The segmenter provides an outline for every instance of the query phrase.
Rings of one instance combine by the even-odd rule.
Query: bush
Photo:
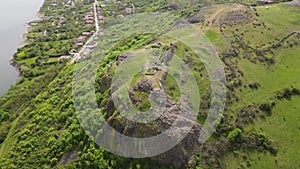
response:
[[[265,103],[266,104],[262,104],[259,108],[261,108],[259,109],[267,113],[268,116],[271,116],[272,112],[272,110],[273,104]]]
[[[10,128],[10,125],[7,123],[3,123],[2,125],[1,123],[0,130],[0,144],[4,142],[4,140],[5,140]],[[1,169],[1,165],[0,167]]]
[[[9,113],[4,111],[5,110],[0,109],[0,123],[5,121],[9,120]]]
[[[239,128],[237,128],[235,129],[230,132],[229,133],[227,137],[227,139],[231,140],[229,141],[234,141],[242,132],[243,131]]]

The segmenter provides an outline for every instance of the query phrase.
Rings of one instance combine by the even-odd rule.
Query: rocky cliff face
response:
[[[174,101],[170,96],[166,95],[164,106],[166,108],[161,112],[154,112],[162,110],[153,110],[153,113],[157,113],[160,114],[159,118],[152,122],[147,124],[134,122],[122,117],[118,111],[111,97],[112,93],[109,92],[106,102],[102,102],[101,105],[105,105],[107,114],[106,115],[108,123],[116,130],[120,133],[127,136],[138,138],[146,138],[159,135],[160,134],[167,131],[172,127],[172,131],[167,134],[171,138],[178,138],[183,133],[188,133],[186,137],[176,146],[165,153],[151,158],[153,160],[160,164],[171,165],[177,168],[181,168],[188,163],[196,150],[198,150],[200,145],[199,139],[203,131],[201,126],[194,121],[193,116],[193,111],[189,107],[185,100],[179,104]],[[143,100],[135,95],[135,91],[146,94],[150,97],[151,93],[153,98],[159,98],[155,96],[155,92],[164,92],[164,87],[163,85],[160,90],[153,88],[153,82],[143,78],[136,83],[128,93],[131,100],[132,104],[136,106],[140,104]],[[133,55],[128,54],[121,54],[115,62],[119,65],[123,61],[125,61]],[[110,78],[104,77],[100,83],[106,86]],[[160,80],[162,85],[166,79],[164,75]],[[194,126],[191,128],[185,126]]]

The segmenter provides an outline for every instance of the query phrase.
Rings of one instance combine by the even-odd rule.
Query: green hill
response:
[[[216,2],[204,1],[190,1],[186,3],[179,1],[139,1],[120,1],[121,5],[117,3],[100,1],[101,13],[105,18],[105,22],[101,23],[103,33],[97,41],[99,47],[73,65],[70,61],[57,61],[60,56],[69,54],[70,49],[80,50],[75,46],[76,39],[84,32],[94,30],[94,25],[86,25],[83,19],[92,8],[92,1],[84,0],[70,6],[54,5],[52,1],[46,0],[40,11],[43,17],[40,21],[35,21],[28,36],[28,44],[18,50],[14,57],[14,62],[22,74],[19,81],[11,87],[7,94],[0,99],[0,169],[39,168],[122,168],[126,169],[179,168],[229,168],[251,168],[255,169],[268,168],[300,168],[300,154],[299,148],[300,126],[299,102],[300,96],[300,54],[300,9],[296,2],[286,3],[277,1],[273,4],[260,5],[253,1]],[[214,46],[225,69],[227,94],[226,107],[221,119],[214,122],[217,131],[203,144],[194,143],[193,132],[180,145],[159,156],[142,159],[125,158],[109,152],[93,142],[101,131],[96,117],[88,117],[89,113],[100,115],[114,127],[126,134],[137,137],[149,137],[165,130],[168,126],[161,127],[164,121],[145,125],[131,122],[122,117],[113,103],[112,80],[119,67],[129,61],[132,53],[148,50],[154,55],[149,64],[168,64],[161,56],[178,56],[192,72],[181,76],[194,76],[199,90],[192,89],[201,99],[199,103],[200,109],[197,113],[197,126],[203,125],[208,115],[212,92],[209,83],[209,74],[205,69],[205,61],[198,58],[195,51],[184,43],[159,33],[166,30],[180,18],[186,20],[204,34]],[[147,111],[153,103],[149,99],[151,90],[158,89],[163,86],[167,94],[168,103],[178,107],[183,95],[180,91],[180,86],[174,77],[165,74],[159,66],[154,69],[148,69],[135,75],[130,83],[130,99],[140,111]],[[90,78],[85,59],[91,59],[102,54],[104,60],[90,64],[98,64],[95,78],[97,103],[101,110],[101,114],[90,108],[81,111],[89,118],[82,124],[73,106],[80,101],[89,103],[88,83],[82,83],[74,89],[74,73],[79,66],[83,72],[79,78]],[[141,25],[143,29],[139,30],[131,25],[139,25],[140,21],[148,17],[150,12],[161,12],[162,14],[152,20],[148,19],[148,24],[155,23],[151,25]],[[125,13],[125,8],[135,4],[135,15]],[[130,36],[132,32],[142,32],[148,29],[154,31]],[[117,17],[123,17],[126,22],[119,22]],[[137,59],[133,61],[137,66],[142,60]],[[74,100],[74,94],[81,96],[78,100]],[[101,43],[107,45],[105,49],[100,48]],[[173,71],[181,75],[181,69]],[[119,90],[127,88],[121,84]],[[90,127],[90,131],[86,132],[86,126]],[[68,1],[58,0],[59,3]],[[42,34],[46,31],[47,37]],[[95,138],[90,138],[91,133]]]

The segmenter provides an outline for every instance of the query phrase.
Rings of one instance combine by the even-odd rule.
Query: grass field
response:
[[[72,39],[33,43],[29,48],[22,48],[15,57],[23,75],[19,82],[10,89],[8,96],[0,100],[1,106],[13,112],[6,124],[0,126],[0,142],[2,132],[6,138],[0,145],[0,168],[146,168],[160,168],[158,164],[175,165],[181,162],[184,166],[174,168],[185,168],[208,169],[212,168],[243,169],[300,169],[300,96],[294,96],[289,99],[279,99],[275,96],[285,89],[293,87],[300,90],[300,36],[285,40],[282,45],[275,45],[288,35],[300,29],[300,8],[289,7],[282,3],[252,7],[235,3],[231,3],[211,5],[204,8],[204,21],[182,29],[176,29],[165,35],[160,33],[170,29],[179,16],[171,11],[151,16],[147,13],[137,14],[133,17],[126,16],[128,22],[114,22],[103,27],[105,34],[99,38],[99,49],[86,58],[105,55],[98,68],[95,82],[89,83],[85,80],[93,79],[88,70],[98,62],[92,63],[81,61],[76,66],[59,64],[57,58],[68,53]],[[145,116],[153,102],[150,98],[148,83],[143,84],[145,89],[137,90],[143,79],[147,79],[153,89],[163,89],[181,107],[185,108],[185,104],[179,103],[181,96],[187,95],[188,104],[196,109],[200,102],[197,120],[202,126],[207,118],[217,129],[211,138],[197,150],[195,160],[184,159],[190,147],[199,146],[192,143],[177,152],[169,151],[175,159],[168,158],[168,154],[153,159],[158,161],[145,163],[143,161],[115,156],[94,144],[93,139],[88,138],[89,133],[97,133],[95,141],[103,132],[97,120],[87,112],[93,113],[96,106],[89,107],[90,97],[96,93],[98,105],[106,120],[119,129],[124,131],[139,127],[128,125],[115,106],[110,104],[113,96],[118,99],[123,95],[131,114],[145,112]],[[217,63],[225,67],[227,81],[228,105],[221,120],[208,117],[210,102],[217,103],[219,97],[212,98],[213,89],[210,85],[210,77],[217,79],[220,71],[211,68]],[[163,62],[167,53],[173,56],[169,62],[168,75],[161,83],[164,67]],[[41,31],[29,34],[29,39],[43,38]],[[134,53],[135,57],[127,57],[123,62],[120,54]],[[220,55],[220,62],[211,62],[216,53]],[[84,14],[90,4],[76,12]],[[87,115],[88,119],[82,122],[78,117]],[[74,109],[78,104],[88,111]],[[90,90],[89,84],[96,85],[96,90]],[[150,126],[150,134],[158,128]],[[84,133],[85,126],[90,126],[90,130]],[[103,14],[108,12],[119,13],[107,9]],[[257,83],[258,88],[250,86]],[[273,107],[266,103],[274,103]],[[70,167],[63,164],[70,163]],[[73,159],[72,154],[78,157]],[[134,107],[130,106],[135,101]],[[75,94],[79,98],[73,98]],[[143,131],[147,131],[147,125]],[[54,35],[58,37],[63,34]],[[220,104],[210,104],[215,106]]]
[[[293,97],[292,100],[287,100],[277,101],[271,117],[269,117],[265,120],[259,120],[245,130],[252,131],[256,131],[265,135],[272,140],[278,150],[277,156],[273,156],[268,153],[254,152],[248,152],[249,158],[247,159],[251,164],[250,168],[257,169],[272,169],[276,168],[289,169],[295,169],[300,167],[300,155],[299,150],[300,144],[299,140],[300,136],[300,115],[299,111],[300,107],[300,97]],[[233,105],[235,106],[231,108],[237,110],[246,105],[251,104],[257,104],[275,100],[273,98],[277,92],[289,87],[294,86],[296,89],[300,87],[299,67],[300,63],[300,48],[296,48],[292,49],[289,49],[278,51],[278,55],[279,63],[267,70],[266,67],[261,64],[254,64],[242,59],[240,65],[241,70],[245,72],[245,79],[249,82],[256,82],[260,84],[261,88],[257,90],[246,89],[239,94],[242,99],[239,103]],[[238,159],[231,154],[223,160],[227,169],[231,169],[236,168],[242,164],[246,167],[246,161],[239,157]],[[243,154],[242,149],[238,154]]]
[[[257,90],[246,89],[241,92],[240,95],[243,98],[244,102],[251,103],[260,103],[266,99],[268,99],[275,95],[275,93],[284,89],[293,86],[299,89],[300,85],[300,78],[299,76],[300,72],[299,68],[300,62],[300,48],[296,47],[294,49],[290,49],[278,50],[277,55],[278,63],[275,65],[268,68],[261,64],[254,64],[249,62],[245,60],[241,60],[240,64],[240,68],[245,74],[245,79],[250,83],[254,83],[256,82],[260,84],[261,88]]]
[[[300,97],[295,97],[290,100],[285,100],[278,102],[273,111],[273,115],[265,120],[260,120],[256,121],[254,126],[249,127],[248,130],[254,130],[264,134],[268,136],[274,143],[278,149],[278,152],[276,156],[270,155],[270,153],[265,152],[265,153],[253,151],[251,152],[248,151],[248,157],[247,161],[249,161],[252,169],[296,169],[300,168],[300,155],[299,148],[300,144],[299,140],[300,136],[300,115],[299,111],[300,107]],[[237,168],[242,165],[246,167],[246,161],[240,156],[235,158],[231,153],[224,161],[226,168],[231,169]],[[239,153],[242,154],[243,150]]]
[[[281,48],[274,50],[276,63],[270,66],[260,63],[252,63],[245,59],[238,59],[238,67],[244,74],[244,84],[258,83],[261,87],[257,90],[242,87],[242,91],[236,93],[241,97],[239,102],[229,106],[234,112],[247,105],[259,104],[271,101],[276,103],[271,116],[264,119],[257,120],[253,125],[250,125],[244,130],[249,131],[255,131],[263,134],[270,139],[278,150],[278,154],[274,156],[267,152],[263,152],[238,150],[238,157],[232,154],[228,154],[223,161],[224,165],[229,169],[240,168],[265,169],[293,169],[300,168],[300,154],[299,150],[300,144],[299,140],[300,136],[300,98],[296,96],[289,100],[277,100],[275,97],[277,92],[290,87],[300,88],[300,72],[299,68],[300,62],[300,48],[298,46],[291,48]],[[239,27],[240,31],[247,30],[252,30],[247,32],[245,39],[249,40],[253,46],[268,42],[272,42],[274,38],[281,38],[294,31],[300,30],[300,13],[295,12],[294,7],[288,7],[282,4],[272,5],[267,9],[264,7],[257,7],[257,11],[259,15],[258,19],[266,24],[269,29],[257,28],[250,27],[246,25]],[[246,160],[242,158],[243,152],[249,156]]]

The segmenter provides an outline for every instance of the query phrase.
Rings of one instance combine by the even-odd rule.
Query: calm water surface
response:
[[[16,82],[18,78],[18,73],[15,68],[10,65],[10,61],[13,55],[21,44],[21,36],[26,30],[24,26],[27,22],[38,19],[37,13],[43,2],[43,0],[0,0],[0,60],[0,97],[4,95],[7,91],[10,85]]]

